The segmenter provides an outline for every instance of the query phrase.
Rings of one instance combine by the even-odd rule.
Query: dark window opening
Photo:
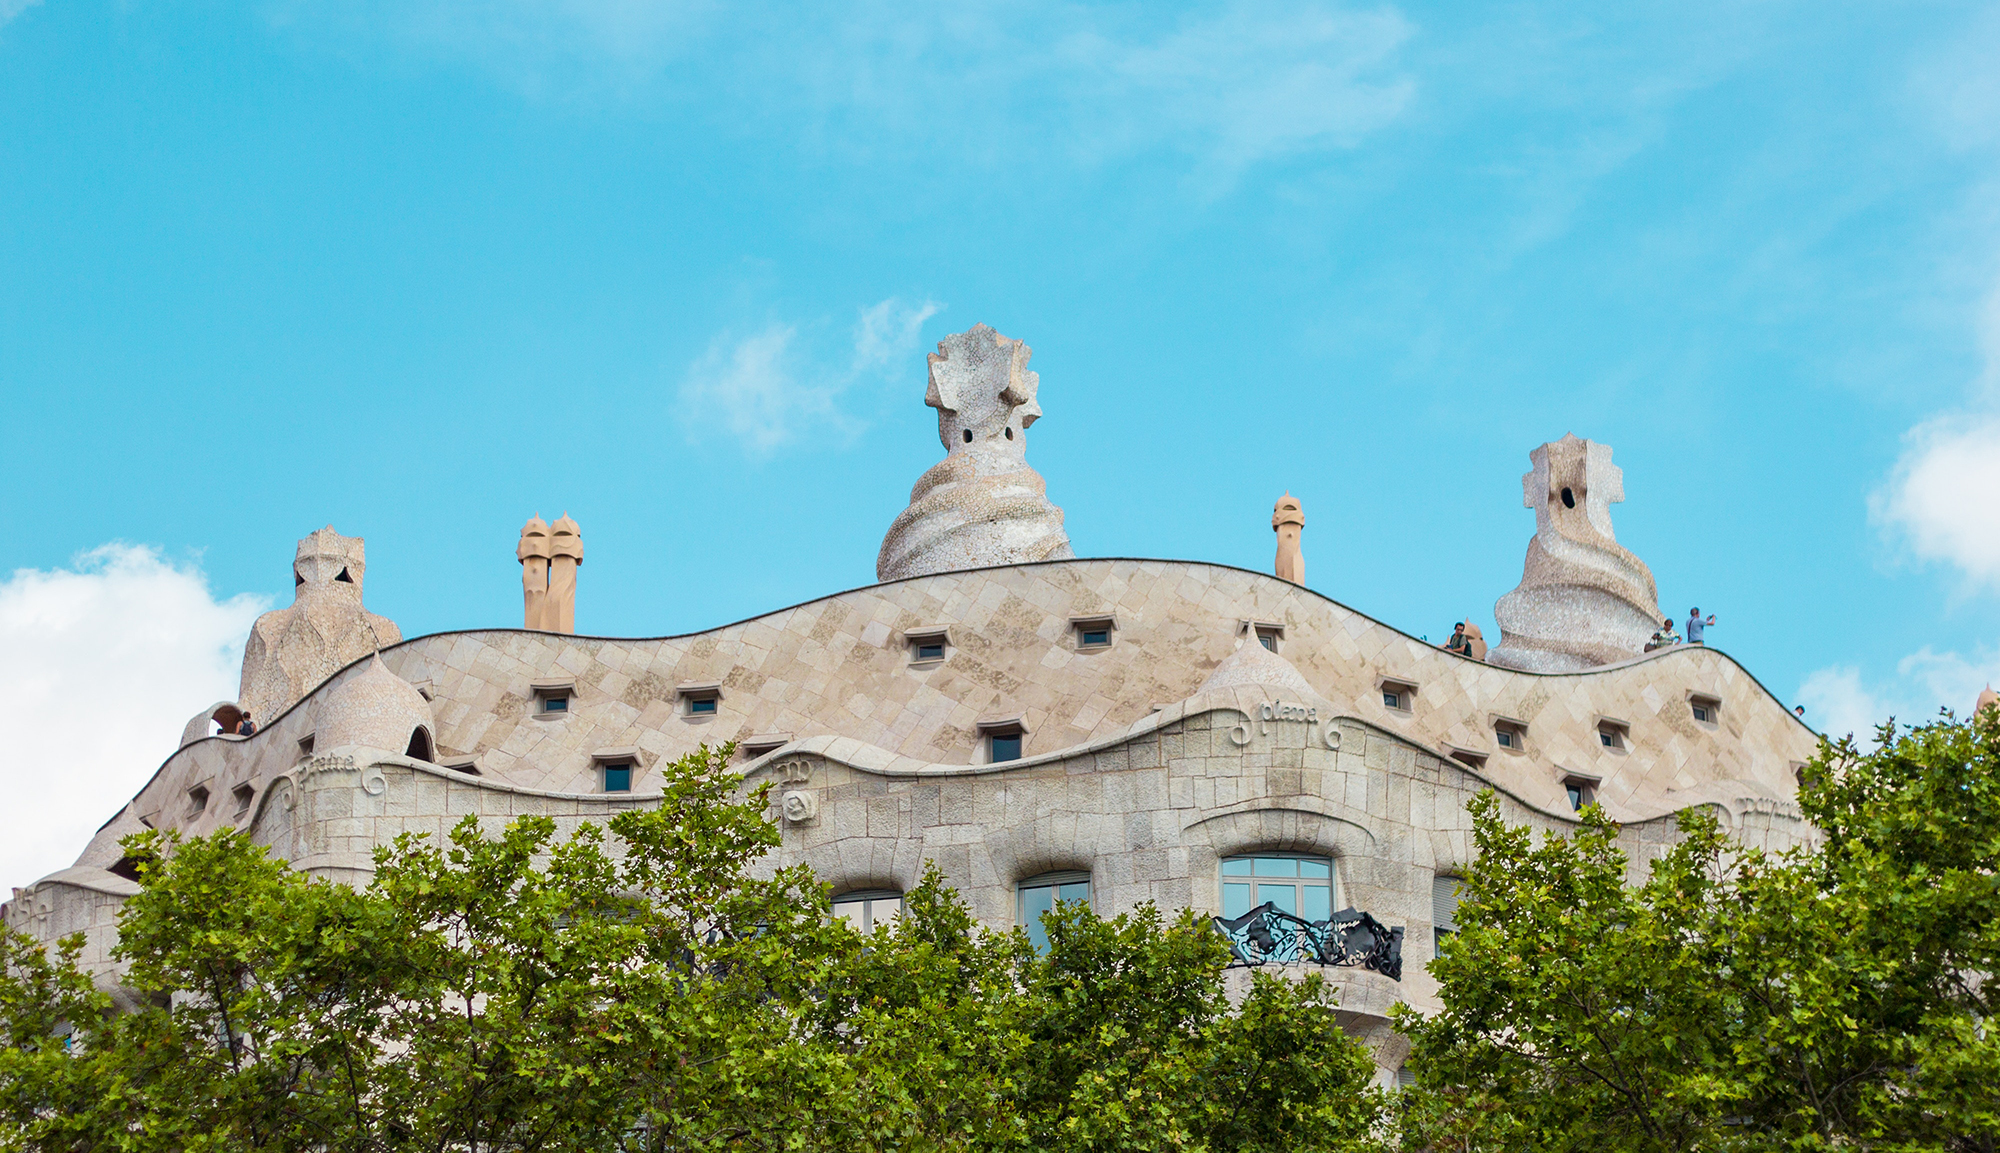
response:
[[[1563,505],[1567,508],[1575,508],[1575,501],[1571,488],[1565,487],[1561,489],[1560,495]]]
[[[304,757],[310,757],[314,751],[316,734],[308,733],[307,735],[299,739],[297,743],[300,755]]]
[[[1393,709],[1400,709],[1404,708],[1402,694],[1396,692],[1384,691],[1383,700],[1385,707]]]
[[[718,712],[719,700],[714,697],[696,697],[689,699],[688,707],[690,715],[714,715]]]
[[[1582,808],[1596,802],[1596,782],[1586,778],[1572,776],[1564,779],[1563,783],[1567,798],[1573,810],[1580,812]]]
[[[337,581],[348,583],[354,583],[347,568],[343,567],[334,579]]]
[[[969,429],[965,429],[963,432],[963,441],[968,444],[972,442],[973,438],[973,432]]]
[[[1005,435],[1006,439],[1010,440],[1014,439],[1014,434],[1013,430],[1010,426],[1005,429]]]
[[[1616,735],[1612,730],[1600,730],[1599,734],[1601,746],[1614,748],[1619,747]]]
[[[413,729],[404,755],[428,763],[433,760],[432,744],[429,732],[420,726]]]
[[[1086,630],[1081,633],[1081,643],[1086,646],[1104,646],[1109,644],[1110,640],[1108,630],[1096,629],[1094,630]]]
[[[295,571],[295,588],[303,585],[305,581],[303,576]]]
[[[628,761],[619,763],[608,763],[603,766],[603,784],[605,792],[630,792],[632,787],[633,766]]]
[[[1272,634],[1266,633],[1258,633],[1258,639],[1260,644],[1269,651],[1276,652],[1276,639]]]
[[[255,789],[250,783],[244,783],[232,790],[232,795],[236,803],[235,814],[239,818],[248,813],[255,796]]]
[[[551,713],[568,712],[569,698],[565,695],[549,695],[542,698],[542,711]]]
[[[189,790],[188,795],[190,803],[190,816],[198,815],[204,811],[211,795],[205,786],[197,786]]]
[[[916,660],[923,661],[943,660],[945,655],[945,645],[941,642],[927,642],[918,645],[916,651]]]
[[[1692,705],[1693,719],[1700,722],[1707,722],[1712,721],[1713,717],[1708,707],[1700,704]]]
[[[1511,749],[1516,748],[1515,735],[1511,730],[1502,729],[1496,731],[1496,740],[1500,747]]]
[[[126,854],[107,869],[113,874],[135,882],[141,882],[140,867],[149,863],[149,857],[140,855]]]
[[[989,737],[990,747],[990,760],[995,763],[1017,760],[1022,757],[1023,735],[1017,732],[1009,734],[993,734]]]

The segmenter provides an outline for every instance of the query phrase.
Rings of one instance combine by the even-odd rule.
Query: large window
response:
[[[1292,854],[1262,854],[1227,858],[1222,863],[1223,917],[1232,919],[1268,902],[1279,910],[1312,922],[1330,919],[1336,904],[1336,879],[1330,858]]]
[[[878,925],[888,924],[896,920],[902,911],[903,894],[892,890],[858,890],[835,896],[832,901],[832,914],[847,920],[851,927],[864,934],[870,933]]]
[[[1089,874],[1084,872],[1049,873],[1023,882],[1018,887],[1019,922],[1027,930],[1031,943],[1038,952],[1045,952],[1048,947],[1047,934],[1041,916],[1053,910],[1059,902],[1074,902],[1089,906],[1091,899]]]

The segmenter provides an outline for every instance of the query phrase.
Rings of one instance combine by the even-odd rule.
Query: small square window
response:
[[[1243,633],[1254,633],[1261,646],[1274,653],[1280,653],[1287,628],[1282,622],[1258,621],[1244,619],[1239,622]]]
[[[1385,678],[1378,683],[1384,707],[1393,710],[1404,712],[1412,710],[1418,686],[1412,683]]]
[[[1578,774],[1569,774],[1564,777],[1562,782],[1569,804],[1574,811],[1579,811],[1586,806],[1596,802],[1598,781],[1594,778]]]
[[[1696,721],[1703,722],[1709,722],[1713,720],[1713,715],[1707,706],[1700,704],[1696,704],[1692,706],[1693,717]]]
[[[1515,733],[1507,729],[1497,729],[1496,734],[1496,740],[1499,746],[1505,749],[1513,749],[1517,748]]]
[[[1600,747],[1621,753],[1628,751],[1630,746],[1629,725],[1625,722],[1611,718],[1600,718],[1598,724],[1598,735]]]
[[[1718,723],[1721,703],[1719,698],[1707,694],[1691,693],[1688,698],[1692,717],[1698,724],[1711,725]]]
[[[919,662],[940,661],[945,658],[945,646],[941,641],[920,643],[916,647],[914,659]]]
[[[602,764],[604,792],[630,792],[632,786],[633,766],[629,761]]]
[[[205,811],[210,795],[209,789],[204,785],[198,785],[188,790],[187,794],[190,805],[190,816],[198,815]]]
[[[719,700],[714,697],[696,697],[689,699],[688,706],[690,715],[714,715],[718,710]]]
[[[239,785],[232,790],[232,796],[236,802],[235,817],[240,818],[247,814],[255,797],[255,787],[247,782]]]
[[[926,626],[920,628],[905,630],[903,635],[909,650],[911,664],[916,665],[932,664],[944,661],[949,655],[950,640],[946,626]]]
[[[722,687],[718,682],[681,684],[677,688],[677,693],[683,704],[683,715],[691,720],[708,720],[719,716],[719,703],[722,695]]]
[[[1604,746],[1614,748],[1619,747],[1619,742],[1615,731],[1608,729],[1601,729],[1599,732],[1600,743]]]
[[[1391,691],[1384,691],[1382,695],[1384,706],[1393,709],[1404,709],[1403,697],[1400,693]]]
[[[302,758],[308,758],[312,756],[315,748],[315,734],[309,732],[307,735],[299,739],[297,743],[299,754]]]
[[[1069,618],[1075,634],[1075,643],[1078,650],[1087,650],[1108,648],[1113,644],[1116,619],[1109,616],[1078,616]]]
[[[1023,737],[1020,732],[1002,734],[998,733],[989,735],[989,758],[991,762],[996,763],[1018,760],[1022,757]]]
[[[1101,647],[1109,644],[1110,634],[1107,629],[1086,629],[1081,632],[1079,639],[1082,645],[1088,647]]]
[[[569,706],[569,698],[565,695],[548,695],[541,698],[542,711],[546,713],[567,713]]]
[[[559,721],[567,717],[575,691],[574,678],[554,678],[533,681],[530,686],[536,705],[534,714],[537,718],[548,721]]]
[[[1267,631],[1260,630],[1257,635],[1259,643],[1269,651],[1276,653],[1278,646],[1278,639],[1275,634]]]

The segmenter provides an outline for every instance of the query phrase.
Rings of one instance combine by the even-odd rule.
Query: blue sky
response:
[[[941,335],[984,321],[1033,345],[1045,412],[1030,446],[1080,554],[1193,558],[1268,569],[1270,504],[1287,488],[1304,500],[1309,585],[1433,641],[1515,585],[1533,521],[1518,495],[1530,448],[1569,432],[1614,445],[1629,499],[1613,511],[1620,539],[1653,567],[1666,609],[1715,611],[1713,640],[1820,723],[1957,706],[2000,668],[2000,53],[2000,10],[1989,4],[871,4],[757,8],[634,0],[189,3],[0,0],[0,387],[12,530],[0,539],[0,598],[49,655],[9,675],[13,693],[158,714],[167,730],[106,780],[137,784],[228,673],[246,612],[287,601],[292,543],[327,522],[369,541],[368,603],[412,633],[519,622],[515,535],[529,513],[575,515],[587,541],[577,622],[593,634],[648,635],[699,629],[870,581],[880,536],[939,449],[921,356]],[[118,702],[92,698],[105,637],[36,613],[48,589],[75,589],[95,621],[124,620],[148,578],[175,604],[193,579],[211,623],[160,639],[163,669]]]

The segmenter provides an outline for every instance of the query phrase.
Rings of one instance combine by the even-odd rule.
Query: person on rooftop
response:
[[[1445,646],[1447,650],[1465,656],[1472,656],[1472,646],[1470,637],[1466,634],[1464,622],[1456,622],[1453,633]]]
[[[1656,650],[1681,644],[1681,638],[1675,630],[1674,622],[1670,619],[1665,619],[1661,629],[1655,632],[1644,647],[1644,651],[1650,652]]]
[[[1712,613],[1704,619],[1701,615],[1699,608],[1695,607],[1690,610],[1690,617],[1686,625],[1687,643],[1694,645],[1704,645],[1703,633],[1705,628],[1715,624],[1715,617]]]

